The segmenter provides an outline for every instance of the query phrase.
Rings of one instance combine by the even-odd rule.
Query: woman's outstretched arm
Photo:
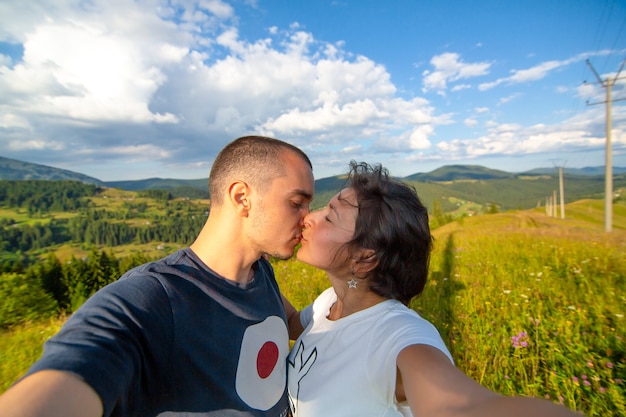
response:
[[[576,413],[567,408],[539,398],[504,396],[496,393],[482,386],[455,367],[443,353],[434,347],[426,345],[411,345],[402,350],[398,356],[397,363],[400,377],[396,392],[399,401],[406,399],[414,415],[423,415],[443,417],[486,417],[490,416],[499,417],[505,416],[510,417],[580,417],[581,413]]]

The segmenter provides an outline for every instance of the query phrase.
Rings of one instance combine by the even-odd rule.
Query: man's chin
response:
[[[283,253],[279,252],[273,253],[268,253],[268,255],[276,259],[281,260],[287,260],[293,257],[294,256],[294,252],[293,251],[288,253],[284,252]]]

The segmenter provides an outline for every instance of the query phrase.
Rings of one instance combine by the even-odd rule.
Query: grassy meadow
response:
[[[598,207],[594,201],[590,215],[589,201],[577,203],[566,210],[566,219],[548,217],[540,210],[534,210],[469,217],[434,230],[435,247],[431,261],[431,275],[425,292],[410,306],[436,325],[452,353],[458,367],[485,386],[501,394],[543,397],[591,416],[626,416],[626,253],[626,206],[614,206],[614,231],[604,234],[602,204]],[[328,285],[325,275],[306,265],[292,260],[275,263],[275,270],[283,291],[298,309],[303,307]]]
[[[435,247],[431,261],[431,276],[425,292],[410,305],[437,326],[453,355],[457,366],[480,383],[502,394],[536,396],[560,403],[591,416],[626,416],[626,247],[626,205],[616,204],[614,210],[614,230],[608,234],[604,232],[601,202],[583,201],[567,206],[565,219],[547,217],[540,209],[470,217],[448,224],[433,231]],[[42,343],[60,327],[64,318],[17,326],[0,334],[0,392],[4,391],[40,354]],[[323,273],[293,259],[288,261],[272,261],[281,289],[297,308],[303,308],[329,285]]]

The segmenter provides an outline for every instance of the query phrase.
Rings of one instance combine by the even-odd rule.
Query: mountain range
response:
[[[428,205],[435,199],[443,199],[449,210],[460,201],[470,201],[481,205],[496,204],[504,208],[530,208],[536,206],[540,200],[553,195],[553,190],[558,189],[558,168],[539,168],[524,172],[513,173],[474,165],[449,165],[424,173],[416,173],[399,179],[413,184],[424,201]],[[71,180],[94,184],[100,186],[135,191],[155,189],[168,190],[172,195],[194,198],[208,198],[208,179],[174,179],[154,178],[124,181],[104,181],[76,172],[18,160],[0,157],[0,180]],[[604,190],[604,166],[563,169],[568,200],[587,198],[600,198]],[[316,197],[313,206],[323,205],[344,183],[342,175],[315,180]],[[626,188],[626,167],[613,167],[614,189]]]

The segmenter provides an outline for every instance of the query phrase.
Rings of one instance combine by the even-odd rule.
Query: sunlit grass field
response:
[[[434,231],[435,247],[431,261],[431,274],[426,290],[411,306],[437,326],[451,351],[458,367],[485,386],[503,394],[542,397],[592,416],[626,416],[626,245],[626,229],[616,229],[606,235],[601,221],[589,222],[577,215],[564,219],[550,218],[539,210],[480,216],[449,224]],[[283,292],[300,309],[329,285],[324,274],[296,261],[276,262],[275,269]]]
[[[626,239],[625,206],[615,206],[615,229],[608,234],[603,231],[601,208],[591,201],[567,207],[567,219],[551,218],[540,210],[525,211],[470,217],[434,230],[435,247],[431,261],[431,276],[425,292],[410,305],[437,326],[451,351],[459,368],[484,385],[502,394],[539,396],[583,412],[588,416],[626,416]],[[60,327],[64,318],[20,326],[0,334],[0,392],[5,390],[41,354],[41,344]],[[288,261],[273,261],[277,278],[284,294],[299,308],[306,306],[329,285],[324,274],[293,259]]]

